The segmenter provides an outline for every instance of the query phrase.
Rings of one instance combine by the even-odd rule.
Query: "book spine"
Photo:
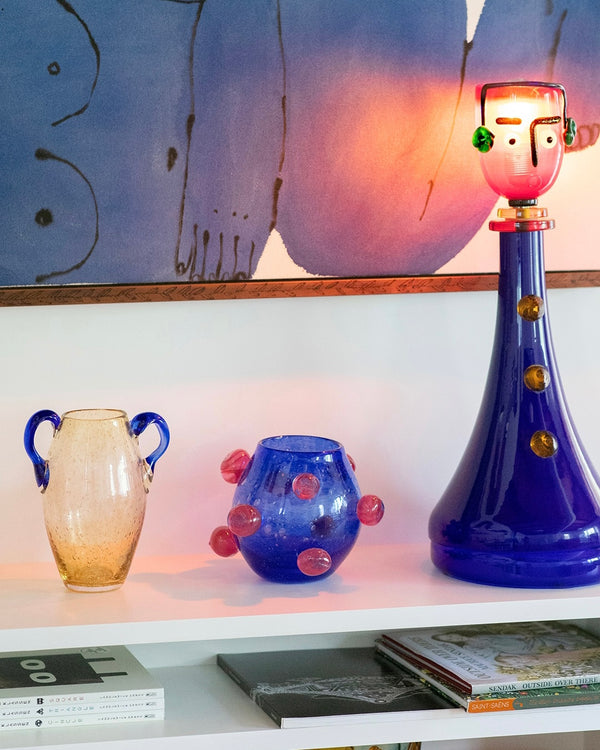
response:
[[[548,678],[540,680],[532,680],[515,683],[495,683],[477,684],[473,686],[472,694],[499,693],[513,692],[519,690],[526,690],[543,689],[565,687],[587,685],[600,683],[600,675],[595,675]]]
[[[135,722],[164,719],[164,710],[156,710],[152,711],[124,712],[78,716],[65,716],[30,718],[7,720],[0,720],[0,731],[17,730],[50,727],[64,727]]]
[[[227,662],[221,658],[221,654],[217,654],[217,664],[230,679],[237,684],[252,701],[266,713],[277,725],[281,727],[285,726],[285,719],[276,712],[269,703],[263,700],[261,694],[256,692],[235,670],[233,670]]]
[[[233,680],[256,704],[256,696],[251,686],[234,670],[230,666],[223,658],[221,654],[217,654],[217,664],[229,678]]]
[[[0,712],[7,708],[22,707],[47,707],[60,705],[67,706],[75,704],[82,705],[93,703],[152,700],[164,700],[164,688],[159,688],[151,689],[138,689],[96,693],[92,692],[38,695],[34,694],[8,697],[0,697]]]
[[[295,724],[293,718],[291,721],[279,715],[269,703],[265,701],[259,699],[255,699],[255,702],[274,723],[279,727],[294,726]]]
[[[467,712],[472,713],[484,713],[516,710],[515,701],[516,699],[511,697],[503,698],[497,697],[499,698],[480,699],[474,698],[468,698],[466,708]]]
[[[504,698],[500,697],[478,699],[474,698],[468,699],[467,712],[472,713],[481,713],[512,710],[526,710],[531,709],[591,705],[600,704],[600,694],[596,692],[589,693],[581,692],[559,693],[544,695],[521,695],[517,697]]]
[[[35,718],[53,716],[60,716],[114,713],[128,711],[151,711],[164,709],[164,700],[158,699],[147,701],[133,701],[123,700],[116,702],[86,702],[70,703],[66,705],[61,704],[49,706],[17,706],[0,708],[0,721],[7,721],[22,718]]]

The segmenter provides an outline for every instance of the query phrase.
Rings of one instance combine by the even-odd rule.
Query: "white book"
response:
[[[28,718],[0,719],[0,731],[34,729],[56,727],[66,727],[148,721],[164,719],[164,708],[150,711],[122,711],[107,713],[79,715],[47,716],[35,718]]]
[[[84,696],[81,700],[74,701],[70,700],[64,703],[56,703],[49,705],[39,704],[16,705],[0,707],[0,722],[18,719],[64,716],[75,716],[124,712],[155,711],[160,710],[164,712],[164,698],[154,698],[138,700],[125,697],[117,698],[115,700],[93,701]]]
[[[73,649],[62,649],[0,653],[0,718],[7,720],[6,709],[26,708],[43,709],[45,714],[52,713],[55,717],[62,708],[64,713],[73,706],[89,704],[110,704],[123,707],[135,701],[160,701],[164,708],[164,689],[156,679],[133,655],[124,645]]]

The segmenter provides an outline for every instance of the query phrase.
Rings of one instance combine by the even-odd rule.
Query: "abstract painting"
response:
[[[559,81],[567,88],[570,112],[580,127],[572,151],[595,150],[600,128],[600,4],[595,0],[376,0],[74,0],[2,0],[0,14],[0,287],[93,284],[229,283],[269,277],[265,249],[275,235],[283,246],[294,277],[338,278],[434,275],[459,253],[484,224],[497,199],[483,180],[470,140],[475,123],[475,86],[485,81],[526,79]]]

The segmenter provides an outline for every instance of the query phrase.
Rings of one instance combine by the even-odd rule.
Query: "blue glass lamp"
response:
[[[555,359],[547,307],[542,233],[555,225],[536,199],[556,181],[564,152],[575,136],[575,123],[567,117],[566,93],[560,84],[532,82],[487,83],[480,90],[481,122],[473,137],[473,144],[480,150],[482,170],[492,189],[508,199],[508,208],[501,208],[489,227],[500,234],[500,268],[496,330],[489,372],[477,421],[462,460],[429,520],[432,562],[447,575],[477,583],[530,588],[555,588],[585,585],[600,582],[600,482],[580,440],[568,408]]]

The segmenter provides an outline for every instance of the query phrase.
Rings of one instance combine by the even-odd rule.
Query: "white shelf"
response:
[[[570,618],[600,618],[600,585],[573,589],[537,590],[481,586],[447,578],[432,567],[426,544],[376,547],[358,544],[339,571],[325,580],[296,585],[274,584],[260,580],[239,557],[223,559],[207,555],[136,559],[126,584],[119,591],[97,594],[79,594],[66,591],[53,564],[7,565],[0,567],[0,587],[3,604],[0,614],[0,649],[7,650],[127,643],[136,644],[181,641],[202,641],[324,633],[370,632],[387,629],[475,623]]]
[[[286,750],[337,745],[407,742],[416,738],[425,741],[511,736],[533,733],[546,734],[561,732],[595,730],[598,726],[598,712],[592,705],[576,709],[544,709],[472,716],[457,708],[424,713],[424,718],[403,719],[401,715],[391,713],[388,719],[379,722],[343,723],[336,725],[280,729],[216,666],[159,669],[154,672],[166,687],[166,720],[129,725],[37,730],[30,732],[6,732],[0,736],[0,748],[68,747],[90,750],[90,743],[108,743],[110,750],[172,747],[183,750],[218,750],[222,748],[249,747],[264,750]]]
[[[358,544],[338,572],[326,580],[297,585],[279,585],[261,581],[240,558],[223,559],[208,555],[136,559],[127,582],[119,591],[100,594],[74,594],[64,588],[52,563],[0,567],[3,608],[0,612],[0,651],[128,643],[166,686],[167,712],[166,721],[115,726],[7,732],[0,735],[0,748],[52,748],[134,750],[148,747],[216,750],[243,746],[252,750],[296,750],[304,748],[421,740],[434,741],[569,732],[590,732],[600,729],[600,708],[592,706],[471,716],[459,708],[427,714],[427,719],[390,715],[389,721],[281,730],[225,675],[211,662],[218,651],[286,647],[328,645],[360,638],[367,642],[385,629],[491,622],[563,619],[600,620],[600,586],[557,590],[506,589],[465,583],[445,577],[432,567],[426,544],[376,547]]]

